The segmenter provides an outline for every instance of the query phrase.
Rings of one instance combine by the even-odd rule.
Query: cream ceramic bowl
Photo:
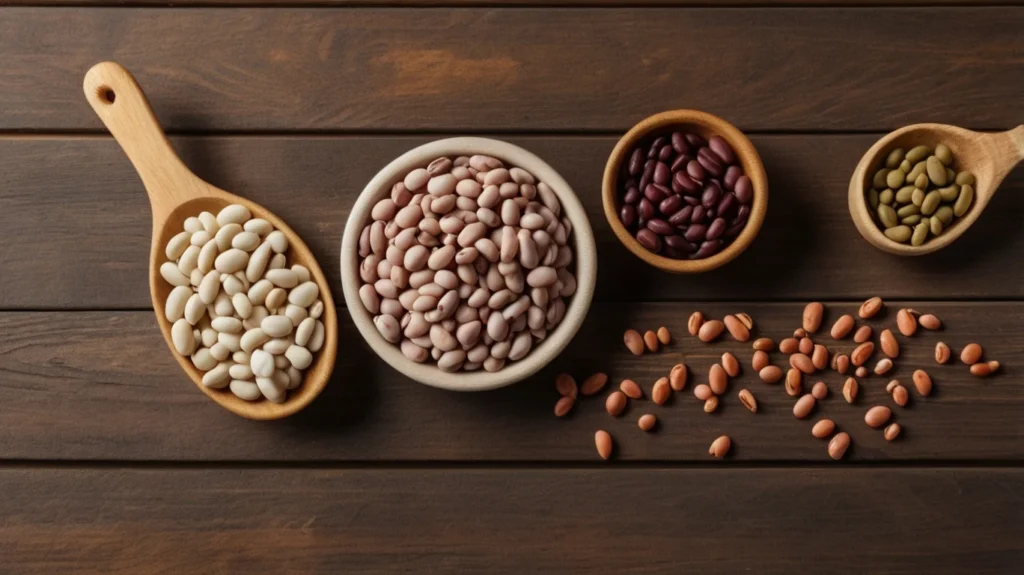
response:
[[[408,377],[430,386],[457,391],[480,391],[500,388],[520,381],[539,371],[562,351],[579,329],[591,304],[596,281],[597,256],[594,236],[582,204],[566,181],[549,165],[527,150],[499,140],[471,137],[459,137],[430,142],[407,152],[390,163],[374,176],[361,193],[352,209],[343,234],[341,249],[341,276],[346,305],[355,325],[373,350],[390,365]],[[389,197],[393,185],[414,169],[427,166],[432,160],[442,156],[454,157],[475,154],[491,155],[510,165],[521,167],[549,185],[559,198],[563,213],[571,221],[577,288],[569,302],[562,322],[523,359],[510,363],[495,373],[484,371],[445,373],[431,363],[420,364],[407,359],[397,346],[386,341],[374,326],[371,315],[363,306],[358,294],[362,282],[359,273],[358,241],[363,227],[370,222],[371,209],[378,200]]]

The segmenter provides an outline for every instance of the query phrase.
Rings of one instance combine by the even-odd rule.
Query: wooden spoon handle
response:
[[[86,98],[94,110],[126,153],[142,179],[149,195],[155,212],[166,206],[175,204],[195,196],[194,186],[188,185],[197,179],[177,156],[154,114],[144,93],[130,72],[116,62],[102,62],[92,67],[85,76],[83,86]]]

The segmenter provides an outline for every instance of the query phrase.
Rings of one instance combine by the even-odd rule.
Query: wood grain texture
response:
[[[860,299],[876,294],[891,298],[976,298],[1021,299],[1024,294],[1024,267],[1017,264],[1024,249],[1024,232],[1018,223],[1024,210],[1024,169],[1011,174],[979,222],[952,246],[933,255],[912,259],[893,257],[870,246],[856,231],[845,203],[849,178],[859,158],[877,138],[871,135],[821,136],[754,136],[752,140],[767,168],[771,193],[765,225],[749,250],[723,268],[700,276],[684,277],[657,272],[629,253],[612,234],[601,207],[600,189],[603,166],[617,139],[606,137],[505,137],[544,158],[572,185],[587,209],[599,248],[597,299],[606,300],[669,300]],[[0,270],[0,309],[143,309],[151,306],[146,291],[150,217],[143,185],[116,143],[110,138],[0,137]],[[339,241],[350,207],[366,183],[390,159],[430,139],[425,137],[188,137],[171,139],[187,165],[203,179],[244,196],[270,209],[301,235],[313,251],[340,301]]]
[[[810,420],[797,421],[782,386],[763,384],[750,369],[751,344],[725,340],[708,346],[686,334],[685,322],[695,308],[712,317],[745,310],[755,318],[760,335],[788,336],[801,320],[802,304],[597,304],[567,350],[539,375],[496,392],[462,394],[427,388],[402,376],[375,357],[356,332],[348,315],[342,312],[338,362],[331,383],[309,407],[289,419],[269,424],[242,421],[218,408],[192,386],[163,345],[151,312],[0,313],[0,428],[6,429],[0,459],[235,461],[597,461],[592,434],[603,427],[617,439],[617,460],[708,462],[708,444],[721,433],[733,437],[736,460],[829,462],[825,442],[812,437],[809,430],[817,417],[831,417],[853,437],[852,460],[1020,461],[1024,455],[1020,354],[1024,333],[1020,320],[1024,304],[932,304],[917,301],[912,307],[937,313],[945,322],[946,331],[901,339],[902,352],[893,376],[907,384],[914,368],[924,368],[932,375],[936,391],[928,398],[913,397],[906,410],[895,406],[883,389],[890,376],[861,379],[861,399],[851,406],[841,398],[842,375],[830,371],[806,381],[824,380],[832,392]],[[652,383],[683,358],[691,370],[691,384],[670,403],[660,407],[647,400],[632,402],[623,418],[612,418],[604,410],[604,398],[624,377],[636,380],[649,396]],[[600,396],[583,399],[568,419],[554,418],[554,375],[564,370],[580,380],[598,370],[608,372],[612,381]],[[691,391],[727,349],[740,359],[744,373],[732,382],[717,414],[706,415]],[[941,339],[958,351],[972,340],[984,345],[987,358],[1001,361],[1002,372],[984,380],[970,375],[963,364],[939,366],[934,362],[934,344]],[[665,324],[677,340],[663,353],[640,357],[630,356],[621,341],[624,328],[654,329]],[[863,423],[863,413],[873,404],[890,405],[904,429],[904,437],[891,444]],[[744,410],[735,395],[744,386],[754,392],[761,406],[757,415]],[[658,433],[647,435],[636,427],[638,417],[649,410],[661,419]],[[854,312],[859,304],[828,305],[827,325],[841,313]],[[897,302],[874,325],[894,325]],[[821,341],[847,353],[854,347],[850,340],[836,345],[824,334]],[[787,366],[784,355],[774,353],[775,365]]]
[[[697,108],[719,115],[744,130],[887,130],[912,122],[937,121],[978,129],[1009,128],[1018,123],[1024,63],[1019,57],[1024,7],[908,8],[879,13],[860,9],[592,9],[566,10],[474,8],[418,11],[387,9],[149,9],[145,10],[6,8],[0,12],[0,75],[6,88],[0,92],[0,130],[98,130],[100,126],[76,90],[67,89],[92,65],[114,55],[139,78],[165,126],[175,130],[624,130],[650,113],[675,108]]]
[[[1021,503],[1024,469],[728,469],[691,470],[262,470],[0,469],[0,512],[5,518],[0,534],[6,568],[19,573],[153,573],[470,573],[740,573],[1006,574],[1024,561]]]
[[[793,7],[797,6],[818,7],[883,6],[887,7],[910,6],[988,6],[1019,5],[1019,0],[985,0],[981,2],[966,0],[640,0],[406,0],[177,0],[172,3],[168,0],[0,0],[0,6],[67,6],[162,7],[166,6],[193,7],[212,6],[216,7],[283,6],[311,7],[315,6],[334,7],[348,6],[363,7],[387,6],[392,7],[507,7],[511,6],[574,7],[719,7],[746,6],[763,7]]]

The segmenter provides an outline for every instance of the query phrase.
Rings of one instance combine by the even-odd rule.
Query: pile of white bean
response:
[[[500,370],[507,362],[521,359],[565,317],[566,299],[576,291],[576,279],[569,267],[573,260],[570,220],[561,216],[561,205],[550,187],[519,167],[506,168],[500,160],[487,156],[438,158],[426,168],[415,169],[393,187],[390,198],[381,199],[372,209],[372,222],[362,230],[359,243],[361,286],[358,294],[383,338],[399,347],[406,357],[421,364],[431,357],[443,371]]]
[[[288,391],[301,385],[302,375],[324,343],[324,324],[319,320],[324,310],[317,284],[311,280],[310,270],[300,264],[287,267],[288,238],[264,219],[254,218],[245,206],[234,204],[224,208],[215,216],[209,212],[185,219],[184,231],[171,238],[164,251],[169,261],[160,265],[160,274],[173,288],[165,303],[165,318],[172,323],[172,342],[176,352],[190,358],[195,367],[204,372],[202,382],[206,387],[220,389],[227,387],[239,398],[250,401],[263,397],[275,403],[284,402]]]

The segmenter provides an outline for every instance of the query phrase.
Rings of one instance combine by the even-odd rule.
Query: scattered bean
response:
[[[895,403],[901,407],[905,406],[908,402],[909,398],[909,394],[906,388],[901,385],[895,385],[892,391],[892,396]]]
[[[826,398],[828,394],[828,388],[826,384],[821,381],[817,381],[812,387],[811,395],[817,400],[822,400]]]
[[[830,436],[835,431],[835,423],[829,419],[822,419],[817,421],[812,428],[812,434],[815,438],[824,439]]]
[[[647,351],[653,352],[657,352],[659,348],[659,343],[656,333],[649,330],[644,333],[643,340]]]
[[[580,387],[580,394],[587,396],[595,395],[597,393],[605,386],[608,380],[607,374],[599,372],[591,375],[585,379]]]
[[[729,352],[724,352],[721,359],[721,364],[728,376],[734,378],[740,375],[740,366],[739,362],[735,356]]]
[[[554,408],[554,413],[556,417],[563,417],[571,411],[576,401],[574,397],[568,396],[564,396],[557,401]]]
[[[881,309],[883,305],[883,301],[881,298],[876,296],[865,301],[860,307],[858,311],[859,318],[867,319],[876,315]]]
[[[638,384],[632,380],[626,379],[620,383],[620,391],[631,399],[637,400],[642,398],[643,394],[642,390]]]
[[[867,410],[864,418],[865,422],[869,427],[876,428],[880,427],[886,423],[891,417],[891,411],[888,407],[882,406],[873,406]]]
[[[847,402],[847,403],[851,404],[855,402],[858,394],[859,388],[858,382],[854,378],[850,377],[845,380],[843,388],[843,395]]]
[[[745,388],[739,391],[738,396],[741,403],[750,411],[754,413],[758,412],[758,405],[755,397],[749,390]]]
[[[932,391],[933,383],[929,375],[923,370],[917,370],[913,372],[912,380],[917,391],[921,396],[926,396],[930,395]]]
[[[603,430],[598,430],[595,434],[595,444],[598,454],[603,460],[607,460],[611,457],[613,449],[613,442],[612,438],[608,432]]]
[[[703,408],[705,413],[714,413],[717,409],[719,404],[719,400],[718,396],[714,395],[706,400]]]
[[[724,330],[724,322],[717,320],[710,320],[703,323],[699,329],[698,334],[699,339],[705,343],[712,342],[720,336]]]
[[[846,432],[840,432],[831,439],[828,445],[828,452],[830,457],[834,460],[839,460],[843,458],[849,447],[851,442],[850,437]]]
[[[627,348],[634,355],[638,356],[643,355],[645,344],[641,335],[635,330],[629,329],[624,334],[624,342]]]
[[[802,372],[798,369],[792,368],[786,372],[786,378],[784,386],[788,395],[795,397],[802,393]]]
[[[654,402],[659,405],[664,405],[671,396],[672,390],[667,377],[662,377],[657,380],[653,386],[651,395]]]
[[[951,351],[948,345],[943,342],[937,342],[935,350],[935,359],[937,363],[941,364],[945,364],[950,360],[951,356]]]
[[[798,419],[804,419],[810,414],[814,407],[816,402],[815,398],[810,394],[805,394],[794,404],[793,411],[794,416]]]
[[[978,363],[981,359],[983,355],[983,349],[978,343],[969,343],[962,349],[960,357],[962,362],[967,365],[972,365]]]
[[[918,323],[913,313],[907,307],[899,310],[897,317],[897,326],[900,332],[905,336],[910,337],[916,332]]]
[[[653,429],[657,422],[656,416],[652,414],[648,413],[641,416],[638,420],[638,427],[645,432]]]
[[[727,436],[723,435],[713,441],[709,449],[709,454],[717,458],[722,458],[730,452],[731,444],[731,439]]]
[[[566,397],[576,398],[578,393],[578,388],[574,379],[570,374],[563,373],[556,376],[555,383],[556,389],[561,396]]]
[[[681,391],[685,388],[687,381],[688,373],[687,366],[681,363],[674,366],[670,372],[669,381],[671,388],[675,391]]]
[[[605,406],[608,413],[613,416],[618,416],[622,414],[625,409],[628,402],[628,399],[626,395],[620,391],[614,391],[607,397]]]

